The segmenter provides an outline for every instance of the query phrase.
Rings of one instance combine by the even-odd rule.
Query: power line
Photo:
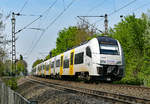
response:
[[[40,16],[40,15],[28,14],[20,14],[20,16],[33,16],[31,17],[36,16]]]
[[[24,27],[16,32],[15,34],[19,33],[20,32],[25,29],[32,24],[42,17],[42,16],[43,15],[48,11],[54,6],[57,1],[58,0],[55,0],[55,1],[48,9],[43,12],[42,15],[39,16],[39,17]],[[30,0],[27,0],[24,4],[20,12],[22,11],[25,6],[28,2]],[[19,16],[26,16],[26,15],[18,13]],[[35,15],[29,15],[32,16],[37,16]]]
[[[54,22],[55,24],[55,22],[59,17],[60,19],[61,14],[62,16],[64,12],[73,4],[74,0],[72,0],[72,1],[67,7],[67,8],[62,11],[50,24],[46,27],[45,31],[43,31],[38,39],[33,47],[29,53],[30,54],[36,46],[46,31]]]
[[[87,15],[91,12],[98,7],[99,7],[104,4],[106,0],[104,0],[97,5],[90,9],[87,13]]]
[[[56,0],[45,10],[42,14],[42,15],[46,14],[45,18],[43,18],[45,21],[48,15],[48,11],[49,13],[50,11],[55,4],[56,4],[58,0]],[[40,26],[45,23],[43,21],[42,24]]]
[[[116,10],[115,10],[109,14],[107,15],[110,16],[118,12],[122,9],[123,9],[128,6],[135,2],[136,1],[138,0],[134,0],[132,1],[127,4]],[[96,24],[98,22],[103,20],[103,17],[102,19],[95,21],[94,24]]]
[[[64,12],[68,10],[70,6],[74,3],[75,0],[72,0],[72,1],[60,14],[51,22],[41,34],[40,36],[33,47],[29,53],[29,56],[31,54],[34,49],[37,45],[40,40],[45,33],[47,29],[55,23],[64,13]]]
[[[57,3],[58,0],[56,0],[51,4],[50,5],[42,14],[43,16],[45,14],[48,15],[48,10],[49,12],[51,10],[53,6]],[[28,50],[27,50],[25,54],[29,53],[27,52],[30,51],[30,48],[32,48],[32,44]],[[43,23],[44,22],[40,23],[38,27],[40,28]],[[35,40],[33,40],[32,43],[33,44]],[[46,17],[43,19],[46,20]],[[34,37],[34,39],[35,39],[35,38]],[[47,14],[46,14],[46,13],[47,13]]]
[[[116,10],[116,0],[114,0],[113,6],[114,10],[115,12]]]
[[[31,44],[27,51],[26,50],[25,55],[28,53],[28,50],[29,52],[31,47],[32,49],[32,43],[33,45],[36,38],[37,36],[38,31],[36,31],[34,35],[35,35],[33,39],[34,39],[34,40],[32,40]],[[37,27],[40,27],[41,25],[41,19],[40,21]]]
[[[21,13],[27,4],[29,0],[26,0],[23,6],[19,12],[20,13]]]
[[[86,19],[84,19],[79,16],[76,16],[83,21],[96,30],[102,33],[104,33],[102,31],[97,28],[93,25],[91,24],[87,21],[84,20]],[[91,17],[93,17],[92,15]],[[98,17],[100,17],[99,15]],[[95,16],[94,15],[94,17],[95,17]]]
[[[132,4],[136,1],[138,0],[134,0],[130,2],[118,9],[109,14],[108,16],[110,16],[118,12],[128,6]]]
[[[118,12],[128,6],[132,4],[136,1],[138,0],[132,0],[132,1],[126,4],[120,8],[116,10],[115,10],[109,14],[107,15],[110,16]],[[102,20],[104,19],[101,19],[96,21],[95,20],[94,24]]]
[[[65,1],[63,0],[63,6],[65,10]]]
[[[41,14],[43,15],[47,12],[56,4],[57,0],[55,0],[52,5],[51,5]]]
[[[132,9],[132,13],[133,11],[137,11],[138,9],[142,9],[141,8],[150,4],[150,2],[149,2],[147,3],[146,3],[140,6],[133,10]]]
[[[130,5],[136,1],[138,0],[134,0],[132,1],[118,9],[116,11],[116,9],[111,13],[107,15],[110,16],[117,12],[118,12],[126,7]],[[104,19],[102,17],[102,19],[95,21],[94,24],[95,24],[100,21]],[[87,22],[85,23],[88,23],[90,26],[95,27]],[[105,1],[105,0],[100,4],[102,5]],[[93,9],[94,9],[94,8],[93,7]],[[92,9],[91,8],[91,10],[92,10]],[[85,21],[85,20],[84,19],[84,21]],[[96,29],[97,29],[97,28],[96,27]],[[100,32],[101,32],[101,31],[100,30]]]
[[[40,16],[30,23],[28,24],[24,27],[16,32],[14,33],[16,34],[27,28],[27,27],[31,25],[43,16],[41,14]]]
[[[73,1],[60,13],[47,27],[46,26],[46,30],[54,23],[58,20],[57,19],[61,18],[59,17],[62,16],[67,9],[69,9],[69,7],[73,4],[75,0],[71,0]]]
[[[149,1],[148,3],[146,3],[136,8],[131,11],[132,12],[134,13],[134,11],[138,11],[136,10],[143,8],[145,6],[149,5],[150,3]],[[122,17],[124,17],[123,14]]]

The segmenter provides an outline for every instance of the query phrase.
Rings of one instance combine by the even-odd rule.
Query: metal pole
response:
[[[15,35],[15,13],[13,11],[12,16],[12,20],[11,18],[12,24],[12,71],[15,70],[16,72],[16,61],[15,63],[16,59],[16,48]]]
[[[104,22],[105,28],[105,34],[107,37],[108,31],[108,21],[107,17],[108,19],[107,14],[105,14],[104,18],[105,18]]]
[[[78,18],[84,21],[86,20],[79,17],[85,17],[83,18],[88,17],[103,17],[105,19],[104,22],[105,31],[104,35],[107,36],[108,34],[108,15],[106,13],[105,15],[97,16],[77,16]],[[99,32],[104,33],[102,31]],[[87,22],[86,22],[86,23],[90,24]]]
[[[90,22],[86,21],[82,18],[80,17],[89,17],[87,16],[77,16],[80,20],[85,21],[83,22],[88,24],[95,29],[100,32],[103,33],[102,31],[90,24],[88,23]],[[97,16],[100,17],[102,16]],[[93,17],[93,16],[92,15],[92,17]]]

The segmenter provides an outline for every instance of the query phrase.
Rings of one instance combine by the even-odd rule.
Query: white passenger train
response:
[[[102,36],[100,37],[94,38],[84,43],[79,46],[73,47],[73,48],[50,59],[42,63],[41,63],[34,67],[33,72],[34,75],[39,76],[47,76],[56,77],[63,78],[61,77],[71,76],[75,78],[79,78],[77,77],[88,79],[109,81],[113,81],[120,80],[123,76],[124,78],[124,69],[125,71],[124,64],[124,60],[123,51],[119,42],[117,42],[119,41],[109,37]]]

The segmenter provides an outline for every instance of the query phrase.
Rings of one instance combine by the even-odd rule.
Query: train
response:
[[[123,50],[119,41],[110,37],[106,36],[99,36],[97,37],[92,39],[77,46],[73,47],[70,49],[62,53],[43,62],[35,66],[32,71],[34,71],[31,73],[35,76],[49,77],[53,78],[57,78],[61,79],[63,78],[78,79],[93,80],[108,81],[112,82],[113,81],[118,81],[122,79],[125,75],[125,66]]]

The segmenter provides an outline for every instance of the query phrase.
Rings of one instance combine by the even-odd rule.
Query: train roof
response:
[[[100,36],[98,37],[97,37],[99,44],[108,44],[117,45],[117,40],[114,39],[110,37],[106,36]]]
[[[98,40],[99,44],[108,44],[117,45],[117,40],[114,39],[110,37],[106,36],[99,36],[95,38]],[[68,49],[65,51],[63,53],[68,51],[72,49],[80,46],[85,44],[89,42],[90,40],[86,41],[81,43],[81,44]],[[37,65],[38,66],[48,61],[48,60],[45,61]],[[58,55],[51,58],[52,59],[55,57],[60,56]],[[62,54],[62,53],[61,52],[61,54]],[[49,58],[49,60],[50,60],[50,59]]]

